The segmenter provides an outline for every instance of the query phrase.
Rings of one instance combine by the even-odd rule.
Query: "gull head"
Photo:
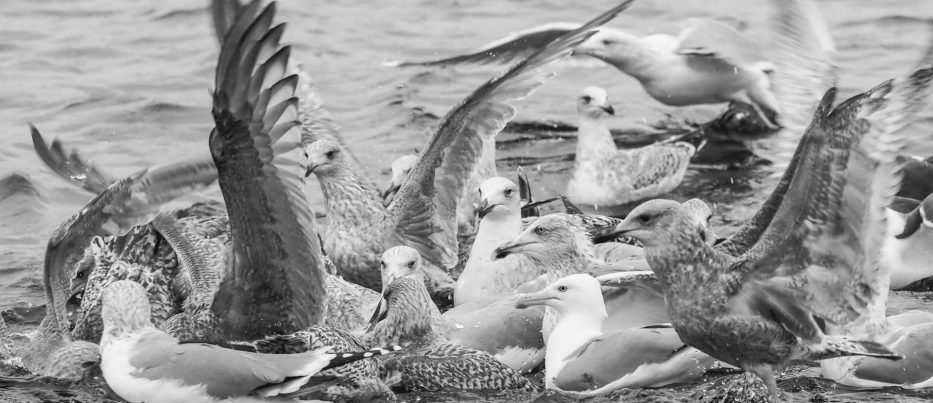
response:
[[[712,217],[712,211],[709,205],[699,199],[694,198],[684,202],[682,206],[693,219],[704,243],[711,246],[715,244],[718,240],[715,232],[711,229],[709,224]]]
[[[398,158],[392,162],[391,167],[392,174],[389,186],[383,191],[382,195],[384,206],[388,206],[393,200],[395,195],[401,187],[403,183],[407,178],[411,171],[417,164],[420,160],[419,155],[405,155]]]
[[[114,337],[119,337],[146,327],[151,327],[151,309],[146,291],[140,284],[129,280],[120,280],[107,285],[102,294],[102,309],[101,313],[104,327],[104,333]]]
[[[384,289],[397,279],[405,277],[410,277],[423,276],[422,266],[423,262],[420,253],[416,250],[407,246],[396,246],[385,251],[382,256],[381,263],[381,271],[383,287]]]
[[[577,248],[579,244],[589,242],[588,236],[585,229],[581,228],[577,223],[564,214],[550,214],[540,218],[530,225],[514,239],[499,246],[493,252],[493,259],[501,259],[512,254],[522,254],[537,260],[545,260],[549,258],[559,259],[562,254],[567,252],[568,248],[572,250]]]
[[[702,232],[697,226],[695,217],[680,203],[672,200],[656,199],[643,203],[630,212],[622,222],[618,224],[614,230],[614,235],[631,237],[638,240],[647,247],[670,245],[677,245],[676,238],[680,236],[694,236],[699,239],[703,237]]]
[[[591,56],[604,61],[625,71],[626,64],[639,54],[644,46],[640,42],[638,37],[630,33],[615,29],[603,28],[598,29],[596,33],[583,43],[574,49],[574,53]]]
[[[487,217],[491,219],[509,217],[507,216],[520,214],[521,205],[520,193],[516,184],[507,178],[499,177],[494,177],[484,180],[479,187],[480,201],[475,212],[481,221]]]
[[[587,313],[597,313],[601,310],[605,315],[605,307],[600,284],[597,279],[587,274],[574,274],[562,278],[550,284],[542,290],[534,293],[522,294],[516,299],[515,304],[517,308],[523,309],[531,306],[542,305],[550,306],[560,312],[562,316],[576,312]]]
[[[333,172],[345,163],[343,151],[340,145],[333,141],[325,139],[321,139],[304,146],[303,157],[306,168],[305,178],[309,176],[313,173],[319,176],[328,174]]]
[[[616,114],[613,106],[609,103],[607,90],[599,87],[587,87],[582,90],[577,103],[578,115],[595,119],[602,118],[606,116]]]

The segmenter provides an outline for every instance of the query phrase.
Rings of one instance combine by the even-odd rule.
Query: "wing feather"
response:
[[[84,161],[76,150],[71,150],[69,154],[65,152],[60,141],[55,139],[50,147],[46,142],[36,127],[30,124],[30,129],[35,151],[43,163],[62,178],[80,185],[82,189],[97,194],[101,192],[116,180],[113,176]]]
[[[514,102],[527,96],[543,84],[553,73],[540,71],[543,67],[568,55],[574,47],[591,36],[595,28],[610,20],[627,7],[632,1],[625,1],[576,30],[566,33],[509,70],[503,75],[488,82],[476,90],[449,113],[421,152],[419,161],[401,187],[393,202],[387,207],[387,220],[389,225],[395,226],[399,237],[406,239],[417,238],[422,240],[414,246],[429,260],[438,266],[451,267],[456,264],[457,255],[456,230],[456,216],[457,204],[471,173],[477,164],[482,147],[482,139],[495,136],[515,114]]]
[[[559,37],[575,29],[579,28],[581,24],[569,23],[549,23],[511,34],[492,43],[486,45],[472,53],[427,61],[388,61],[383,64],[388,67],[431,66],[443,66],[468,63],[479,64],[487,64],[496,63],[501,64],[510,63],[530,55],[536,51],[542,49]]]
[[[812,158],[801,159],[786,196],[770,225],[761,238],[742,258],[747,271],[753,266],[772,268],[765,271],[754,272],[754,276],[809,290],[807,306],[821,317],[837,324],[868,317],[865,313],[884,314],[883,301],[887,291],[887,275],[878,263],[880,248],[886,233],[884,209],[889,205],[900,185],[905,159],[897,157],[906,153],[910,144],[933,145],[933,133],[904,129],[917,120],[917,112],[928,105],[933,61],[926,57],[919,68],[905,80],[885,82],[871,90],[847,100],[825,117],[817,117],[808,130],[814,131],[814,146],[817,151]]]
[[[213,112],[216,126],[210,137],[210,147],[218,172],[220,186],[227,206],[233,240],[232,259],[213,303],[212,310],[220,320],[220,331],[228,338],[256,338],[271,334],[289,333],[321,322],[326,299],[319,242],[314,229],[314,219],[305,196],[303,180],[294,153],[298,143],[298,130],[287,131],[277,140],[270,135],[276,126],[287,127],[296,114],[286,112],[296,108],[291,99],[263,109],[264,91],[276,88],[275,94],[268,96],[292,98],[292,78],[284,76],[289,53],[286,47],[282,47],[266,60],[253,59],[254,46],[266,47],[277,35],[268,35],[276,6],[272,3],[254,18],[248,14],[241,16],[226,35],[217,65]],[[260,88],[259,92],[247,91],[251,88]]]
[[[734,66],[747,66],[755,63],[764,62],[768,60],[761,51],[761,46],[748,39],[731,27],[721,22],[707,18],[692,18],[687,20],[684,28],[679,35],[678,53],[701,56],[714,57]]]

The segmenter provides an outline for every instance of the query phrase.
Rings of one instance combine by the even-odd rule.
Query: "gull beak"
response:
[[[524,309],[532,306],[541,305],[548,305],[548,302],[559,299],[550,286],[538,292],[519,295],[515,301],[515,307],[519,309]]]
[[[372,316],[369,321],[369,325],[366,330],[366,332],[371,332],[375,328],[378,323],[386,317],[387,313],[386,301],[383,293],[374,311]]]
[[[306,178],[312,175],[314,171],[318,166],[318,165],[313,164],[309,164],[306,169],[305,175],[305,179]]]
[[[603,106],[600,108],[610,115],[614,115],[615,114],[615,110],[613,106],[611,105],[606,105],[608,106]]]
[[[515,240],[505,243],[496,248],[493,252],[493,259],[501,259],[506,257],[512,254],[521,253],[527,245],[534,243],[535,242],[528,242],[520,241],[520,238]]]
[[[385,190],[382,194],[383,202],[384,206],[388,206],[391,203],[401,186],[392,182]]]
[[[604,238],[609,239],[615,239],[619,237],[624,236],[631,231],[638,229],[634,227],[634,225],[629,223],[628,220],[624,220],[616,226],[613,230],[603,236]]]
[[[481,219],[483,218],[497,206],[501,204],[490,204],[486,199],[482,199],[480,203],[475,210],[475,214]]]

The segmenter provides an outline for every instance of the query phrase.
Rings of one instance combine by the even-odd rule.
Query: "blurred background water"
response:
[[[57,138],[80,150],[86,159],[120,177],[158,163],[208,154],[207,137],[212,125],[209,94],[218,50],[203,1],[171,0],[156,2],[103,0],[5,0],[0,15],[0,179],[19,174],[0,184],[0,309],[43,304],[40,270],[45,244],[52,231],[92,197],[44,168],[33,151],[27,124],[33,122],[48,139]],[[283,40],[294,45],[293,60],[302,62],[315,78],[320,94],[341,126],[348,144],[381,185],[388,181],[388,164],[398,156],[418,150],[440,117],[477,86],[505,68],[492,66],[437,69],[390,69],[379,64],[388,59],[425,59],[468,51],[515,31],[552,21],[582,22],[615,4],[611,1],[579,2],[548,0],[396,0],[390,4],[349,0],[316,2],[280,0],[278,19],[289,24]],[[841,100],[911,69],[930,39],[933,4],[926,0],[818,0],[838,48]],[[607,88],[618,115],[609,124],[618,129],[643,129],[660,120],[706,122],[722,111],[723,106],[669,108],[646,96],[636,81],[600,63],[567,62],[559,65],[557,77],[519,106],[517,121],[575,123],[575,99],[582,87],[595,85]],[[800,133],[782,133],[749,144],[766,163],[739,170],[691,169],[683,185],[670,197],[682,200],[697,196],[709,202],[715,211],[713,226],[721,236],[729,234],[751,215],[776,182],[792,152]],[[743,29],[748,36],[764,44],[770,39],[770,3],[763,0],[641,0],[608,25],[641,33],[676,33],[685,17],[713,17]],[[573,140],[543,140],[504,144],[499,153],[501,174],[512,175],[517,165],[524,164],[539,199],[563,192],[572,164]],[[804,369],[802,392],[789,395],[795,400],[909,400],[932,396],[893,391],[867,393],[834,391],[833,385],[808,378],[817,372]],[[16,392],[0,392],[0,399],[70,399],[68,391],[39,385]],[[628,400],[693,400],[695,387],[660,391],[635,391],[621,396]],[[900,293],[890,303],[891,312],[927,305],[923,295]],[[323,208],[318,184],[312,178],[307,186],[314,208]],[[445,400],[484,400],[483,396],[452,396]],[[921,130],[933,130],[931,110]],[[215,189],[197,197],[218,198],[220,190]],[[502,400],[523,400],[534,396],[506,396]]]

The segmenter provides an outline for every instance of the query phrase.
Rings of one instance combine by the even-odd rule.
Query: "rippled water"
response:
[[[156,163],[206,154],[210,120],[209,105],[217,48],[202,1],[141,2],[105,0],[5,0],[0,18],[0,179],[16,172],[23,176],[3,188],[20,189],[10,193],[0,192],[0,309],[43,303],[39,271],[44,245],[54,228],[92,197],[51,174],[34,155],[26,122],[33,122],[47,138],[58,138],[81,151],[87,159],[119,176]],[[551,21],[583,21],[614,4],[610,1],[591,2],[472,0],[449,1],[397,0],[390,6],[360,1],[311,2],[282,0],[278,19],[290,23],[284,39],[294,45],[293,58],[306,64],[318,82],[319,89],[352,148],[380,182],[386,181],[389,161],[420,146],[425,136],[452,105],[503,68],[391,69],[380,67],[382,60],[424,58],[470,50],[516,30]],[[933,17],[933,5],[924,0],[833,0],[818,2],[838,44],[841,94],[847,96],[907,71],[918,57],[930,35],[926,25]],[[640,128],[671,115],[677,120],[705,121],[715,116],[722,107],[669,108],[647,97],[635,81],[602,64],[564,63],[557,77],[519,106],[519,121],[575,122],[574,97],[583,86],[598,85],[608,89],[618,114],[611,124],[618,128]],[[715,206],[714,228],[725,236],[747,219],[774,184],[794,147],[798,134],[784,133],[750,143],[760,156],[773,162],[744,170],[727,171],[691,169],[683,186],[672,197],[682,199],[699,196]],[[745,27],[751,38],[767,39],[767,1],[642,0],[609,25],[641,32],[676,32],[683,17],[708,16]],[[565,187],[574,143],[565,139],[504,144],[500,152],[503,174],[513,173],[516,161],[524,161],[539,198],[558,193]],[[803,370],[803,391],[787,395],[796,400],[909,400],[918,395],[895,392],[837,392],[831,384],[806,378],[816,370]],[[697,387],[625,393],[625,399],[680,401],[694,399]],[[19,387],[16,396],[0,394],[0,400],[54,396],[58,386]],[[891,301],[891,311],[925,305],[920,296],[904,294]],[[316,182],[308,185],[312,201],[318,209],[323,202]],[[484,399],[480,396],[455,396],[445,400]],[[529,399],[533,396],[504,396],[501,400]],[[541,399],[561,401],[562,397],[548,395]],[[219,197],[217,189],[202,197]]]

